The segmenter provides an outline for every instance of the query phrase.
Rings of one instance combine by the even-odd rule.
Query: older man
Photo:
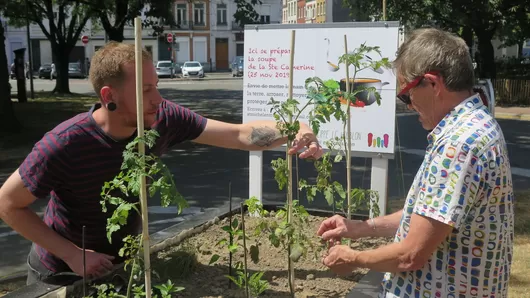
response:
[[[401,90],[397,97],[419,114],[419,119],[424,129],[430,131],[424,160],[417,173],[409,192],[403,209],[393,214],[366,221],[349,221],[337,216],[328,219],[323,222],[318,232],[325,240],[336,241],[343,237],[355,239],[363,237],[395,237],[394,243],[371,250],[356,251],[342,245],[332,246],[323,260],[324,264],[340,274],[349,274],[354,267],[362,267],[386,273],[380,297],[506,297],[513,250],[514,199],[511,173],[507,149],[502,130],[478,96],[472,92],[474,81],[473,68],[468,48],[462,39],[449,33],[434,29],[421,29],[412,32],[400,49],[394,64]]]
[[[112,244],[107,240],[105,230],[108,214],[101,211],[100,194],[102,186],[120,172],[123,151],[128,143],[134,139],[137,125],[135,85],[135,45],[111,42],[98,51],[93,58],[90,70],[90,79],[100,102],[96,104],[88,111],[65,121],[49,132],[39,141],[17,171],[13,173],[0,190],[0,216],[9,226],[34,243],[28,257],[28,284],[61,272],[73,272],[83,276],[83,262],[81,246],[81,227],[86,224],[86,274],[94,277],[100,276],[112,268],[113,263],[119,262],[118,253],[125,235],[139,233],[140,218],[135,212],[127,225],[114,234]],[[162,154],[174,145],[188,141],[226,148],[245,150],[261,150],[279,146],[288,139],[277,130],[275,121],[256,121],[243,124],[234,124],[208,119],[172,102],[162,98],[157,88],[158,80],[149,52],[143,51],[143,93],[145,126],[158,131],[160,137],[153,148],[153,153]],[[291,154],[308,147],[300,156],[318,158],[323,154],[313,132],[306,124],[302,124]],[[28,206],[39,198],[45,198],[51,194],[43,222]]]

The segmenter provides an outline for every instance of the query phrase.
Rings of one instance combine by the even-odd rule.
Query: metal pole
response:
[[[30,88],[30,95],[33,100],[34,98],[34,91],[33,76],[32,49],[30,37],[30,32],[29,11],[29,7],[28,0],[25,0],[26,10],[26,30],[28,49],[29,70]]]

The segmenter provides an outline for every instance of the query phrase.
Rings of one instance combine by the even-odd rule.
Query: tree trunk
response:
[[[119,28],[113,27],[112,26],[110,30],[106,30],[106,32],[108,35],[109,40],[119,42],[123,42],[124,38],[124,28],[122,27],[117,27]]]
[[[480,59],[482,64],[480,70],[480,78],[485,78],[496,79],[496,70],[494,54],[494,49],[491,40],[494,35],[490,32],[479,31],[475,30],[478,40],[478,48],[480,52]]]
[[[66,46],[56,45],[52,45],[52,51],[55,53],[64,53],[57,55],[54,54],[55,58],[55,62],[57,73],[56,85],[52,93],[65,94],[70,94],[69,83],[68,66],[69,62],[69,58],[72,48]]]
[[[5,44],[4,27],[0,21],[0,131],[5,132],[16,132],[20,131],[20,124],[17,119],[13,108],[13,104],[11,100],[9,77],[8,65],[7,56],[5,50]]]
[[[472,28],[468,26],[464,26],[462,30],[461,38],[462,36],[462,38],[466,43],[469,49],[469,54],[470,52],[471,57],[473,57],[474,35]]]

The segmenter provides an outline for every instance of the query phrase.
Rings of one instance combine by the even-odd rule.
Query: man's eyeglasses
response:
[[[407,105],[411,105],[411,100],[409,91],[414,88],[418,86],[424,78],[425,75],[424,75],[416,77],[413,81],[412,81],[405,86],[399,93],[397,96],[398,100],[399,99]],[[428,72],[425,74],[438,75],[438,72]]]

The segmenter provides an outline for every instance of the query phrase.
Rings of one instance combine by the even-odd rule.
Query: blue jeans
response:
[[[27,285],[33,284],[38,281],[41,281],[51,276],[55,275],[55,272],[48,269],[44,266],[40,260],[39,256],[36,251],[34,243],[32,244],[31,249],[28,255],[27,262],[28,268]]]

